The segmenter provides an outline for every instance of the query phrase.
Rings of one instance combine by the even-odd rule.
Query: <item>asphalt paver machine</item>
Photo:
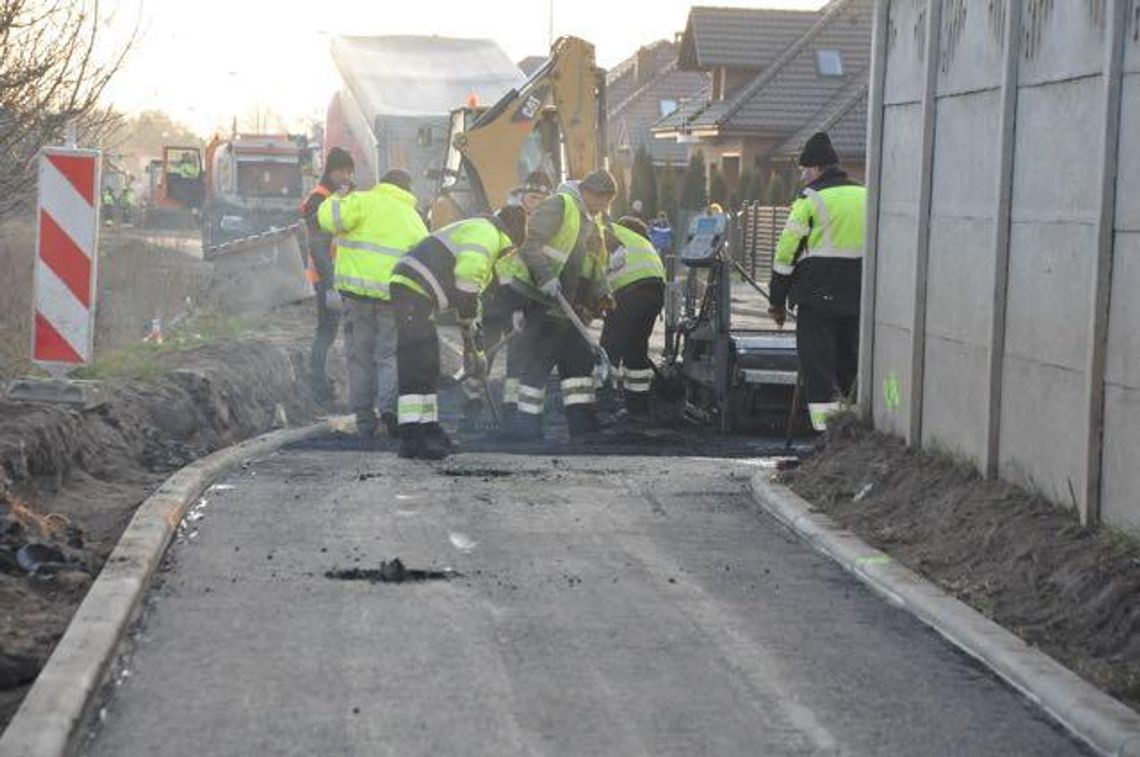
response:
[[[759,319],[750,327],[733,327],[733,278],[741,278],[767,299],[767,293],[733,261],[733,247],[740,242],[734,217],[727,214],[708,214],[691,219],[677,258],[675,275],[667,297],[665,358],[661,378],[684,397],[684,416],[692,422],[719,427],[723,431],[764,429],[783,432],[791,429],[801,409],[797,400],[798,361],[794,331],[780,329],[769,321]]]

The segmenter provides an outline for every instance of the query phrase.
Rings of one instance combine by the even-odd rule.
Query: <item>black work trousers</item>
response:
[[[663,306],[664,298],[664,283],[657,279],[647,279],[633,283],[615,293],[616,309],[606,318],[601,339],[601,343],[613,365],[619,368],[626,400],[630,412],[643,413],[648,411],[648,396],[653,376],[652,364],[648,356],[649,342],[654,326]]]
[[[797,311],[796,332],[800,371],[805,403],[831,403],[842,397],[848,397],[854,389],[858,360],[859,315],[835,315],[801,304]]]
[[[398,418],[401,425],[438,422],[437,394],[440,371],[440,345],[437,327],[433,320],[434,304],[431,299],[401,285],[393,284],[391,288],[397,335],[398,399]]]
[[[526,326],[520,340],[525,363],[521,373],[518,408],[520,413],[540,417],[543,411],[546,382],[552,368],[557,367],[560,376],[564,407],[572,433],[585,429],[594,422],[593,413],[595,398],[593,373],[594,361],[592,351],[570,321],[542,312],[528,312]]]
[[[317,315],[317,326],[310,352],[311,387],[314,398],[323,403],[332,397],[327,372],[327,360],[330,349],[335,342],[339,329],[340,313],[327,307],[326,302],[326,295],[331,285],[322,281],[315,284]]]

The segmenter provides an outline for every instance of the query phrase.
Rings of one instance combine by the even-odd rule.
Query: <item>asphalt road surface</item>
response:
[[[1085,753],[1028,703],[909,616],[885,603],[754,508],[747,483],[760,461],[678,457],[568,456],[466,453],[439,464],[403,461],[390,454],[321,448],[285,451],[250,466],[207,493],[207,504],[191,516],[135,633],[132,652],[84,751],[92,757],[286,755],[574,756],[984,755],[1060,757]],[[330,571],[374,570],[398,556],[406,568],[444,573],[443,579],[396,583],[328,577]]]

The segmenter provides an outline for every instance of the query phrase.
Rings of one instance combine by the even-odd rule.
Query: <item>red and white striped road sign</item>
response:
[[[69,369],[90,362],[93,349],[99,218],[100,151],[66,148],[45,148],[40,153],[38,175],[37,247],[32,355],[34,362],[59,378]]]

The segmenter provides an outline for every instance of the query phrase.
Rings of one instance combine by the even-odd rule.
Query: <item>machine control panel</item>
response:
[[[702,267],[711,266],[728,241],[728,216],[723,214],[697,216],[690,221],[685,243],[680,252],[680,259],[683,264],[692,267]]]

